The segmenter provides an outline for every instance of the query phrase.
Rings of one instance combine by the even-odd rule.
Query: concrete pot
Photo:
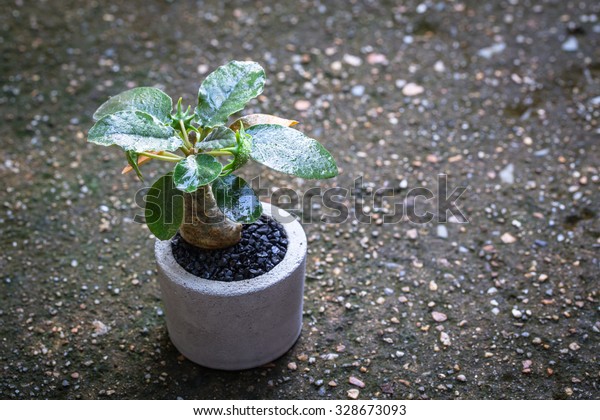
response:
[[[286,212],[263,202],[263,213],[282,223],[288,239],[288,248],[284,259],[268,273],[251,279],[232,282],[222,282],[201,278],[187,272],[176,261],[172,253],[171,241],[156,241],[155,254],[158,266],[158,274],[165,310],[168,331],[173,344],[188,359],[203,366],[225,370],[240,370],[261,366],[285,354],[299,337],[302,325],[302,314],[307,240],[302,226]]]

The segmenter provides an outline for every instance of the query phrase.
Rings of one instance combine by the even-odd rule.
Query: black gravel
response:
[[[263,216],[253,224],[243,226],[241,241],[235,246],[219,250],[204,250],[187,243],[178,233],[172,241],[172,248],[175,259],[186,271],[199,277],[217,281],[237,281],[254,278],[270,271],[283,260],[287,250],[288,240],[282,225],[273,219]]]

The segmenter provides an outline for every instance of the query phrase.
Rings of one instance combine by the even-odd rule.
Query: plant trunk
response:
[[[190,244],[203,249],[220,249],[229,247],[238,243],[241,239],[241,235],[242,225],[234,222],[225,217],[218,207],[209,184],[200,188],[193,193],[184,193],[184,221],[180,228],[180,233],[184,240]]]

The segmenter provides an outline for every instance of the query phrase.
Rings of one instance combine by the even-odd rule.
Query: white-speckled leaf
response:
[[[172,99],[165,93],[158,89],[150,87],[140,87],[125,91],[111,98],[99,107],[93,116],[95,122],[106,116],[118,112],[128,110],[138,110],[154,116],[161,121],[167,123],[170,119],[170,114],[172,110]]]
[[[308,137],[299,131],[291,128],[270,124],[261,124],[247,128],[246,133],[252,135],[252,150],[250,156],[254,160],[278,171],[303,178],[314,179],[321,179],[335,177],[338,173],[337,165],[331,154],[317,141]]]
[[[257,220],[262,215],[262,206],[259,199],[249,184],[241,178],[234,175],[228,175],[226,176],[218,177],[212,184],[213,193],[218,206],[225,216],[235,222],[249,224]]]
[[[183,145],[183,141],[177,136],[173,128],[164,124],[160,121],[151,115],[141,111],[122,111],[112,114],[106,115],[95,124],[90,130],[88,134],[88,141],[97,144],[106,146],[117,145],[124,149],[137,152],[152,151],[174,151]]]
[[[177,163],[174,169],[174,181],[176,188],[182,191],[190,193],[195,191],[201,186],[208,184],[216,179],[220,175],[223,165],[212,156],[203,154],[191,155],[185,159]]]
[[[205,79],[200,87],[198,95],[198,105],[195,110],[199,124],[204,127],[213,127],[225,124],[229,116],[243,109],[247,102],[262,93],[266,77],[263,69],[258,63],[252,62],[232,61],[227,64],[218,68]]]
[[[236,145],[236,136],[234,132],[230,129],[224,126],[219,126],[214,128],[202,142],[197,143],[197,147],[202,150],[213,150],[220,149],[228,147],[232,147]]]

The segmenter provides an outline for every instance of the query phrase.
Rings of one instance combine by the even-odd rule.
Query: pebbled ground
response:
[[[33,2],[7,1],[0,19],[1,77],[0,118],[0,192],[0,397],[6,399],[82,398],[315,399],[356,397],[363,399],[479,398],[596,399],[600,397],[599,211],[600,3],[592,1],[517,0],[497,1],[308,1],[252,2],[130,1],[118,6],[86,1]],[[348,189],[346,221],[331,224],[332,214],[315,198],[296,207],[309,237],[304,332],[293,350],[267,367],[236,373],[213,371],[192,364],[179,355],[168,339],[153,259],[153,239],[145,226],[133,222],[142,185],[131,175],[119,175],[125,160],[121,152],[85,143],[92,113],[107,97],[134,86],[153,85],[193,106],[200,79],[212,69],[234,58],[260,61],[270,78],[263,96],[252,102],[247,112],[268,112],[301,121],[300,128],[326,145],[336,157],[342,173],[336,179],[318,182],[296,180],[252,164],[242,170],[247,179],[260,175],[264,189],[292,188],[301,194],[314,187]],[[400,203],[420,214],[436,210],[436,198],[426,205],[407,194],[411,188],[428,187],[438,197],[438,174],[447,174],[448,194],[456,187],[468,188],[456,203],[469,223],[459,217],[416,224],[414,218],[382,223]],[[168,167],[153,163],[143,168],[148,182]]]

